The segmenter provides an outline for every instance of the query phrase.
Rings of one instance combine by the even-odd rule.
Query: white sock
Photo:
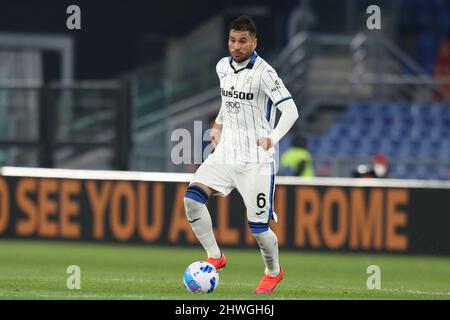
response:
[[[208,256],[217,259],[221,257],[221,252],[216,241],[213,231],[211,217],[207,208],[206,205],[194,200],[188,198],[184,198],[185,210],[186,215],[194,233],[201,244],[206,251]]]
[[[278,241],[276,236],[274,232],[269,228],[267,231],[260,233],[254,235],[260,247],[260,250],[266,267],[265,269],[265,273],[271,276],[277,276],[280,272],[280,268],[278,258]]]

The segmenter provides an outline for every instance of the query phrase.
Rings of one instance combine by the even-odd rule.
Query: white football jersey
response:
[[[218,149],[223,149],[227,157],[242,162],[265,163],[274,161],[273,155],[257,145],[257,138],[268,137],[275,125],[276,109],[277,105],[284,101],[292,98],[288,91],[274,69],[254,51],[248,64],[241,69],[236,70],[232,63],[232,56],[223,58],[217,63],[216,69],[220,82],[220,91],[222,98],[222,104],[223,128]]]

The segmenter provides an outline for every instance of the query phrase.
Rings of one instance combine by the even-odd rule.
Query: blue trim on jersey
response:
[[[269,215],[268,222],[274,219],[273,216],[273,202],[274,184],[275,171],[274,168],[274,164],[272,161],[271,168],[272,173],[271,176],[270,188],[269,203]]]
[[[256,51],[257,50],[253,51],[249,64],[254,64],[256,59],[258,55],[257,55]]]
[[[267,231],[269,228],[269,224],[267,223],[257,223],[249,221],[248,222],[249,228],[250,228],[252,233],[254,234],[258,234]]]
[[[269,98],[267,102],[266,109],[266,118],[269,123],[270,123],[271,109],[271,108],[273,104],[272,100]]]
[[[191,199],[198,202],[202,204],[204,204],[206,203],[208,199],[208,195],[206,191],[202,188],[198,186],[194,185],[190,186],[189,186],[186,192],[184,197],[187,198]]]
[[[284,98],[275,103],[275,107],[276,106],[282,102],[286,101],[287,100],[292,99],[292,96],[291,96]]]

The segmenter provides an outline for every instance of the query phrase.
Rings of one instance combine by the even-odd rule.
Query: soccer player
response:
[[[249,16],[240,16],[230,24],[228,44],[230,56],[223,58],[217,63],[216,70],[219,78],[222,103],[211,134],[211,140],[215,149],[196,171],[184,197],[185,211],[192,229],[208,256],[207,261],[219,269],[225,267],[227,260],[219,248],[213,232],[211,217],[205,204],[211,195],[227,196],[235,187],[245,202],[248,224],[258,243],[265,265],[264,275],[254,293],[259,294],[271,293],[283,278],[284,270],[279,264],[278,251],[278,239],[269,226],[269,220],[278,220],[273,208],[275,164],[274,148],[277,143],[290,129],[298,117],[298,111],[293,99],[274,69],[254,51],[257,45],[256,28],[254,21]],[[276,127],[274,129],[276,109],[280,110],[282,114]]]

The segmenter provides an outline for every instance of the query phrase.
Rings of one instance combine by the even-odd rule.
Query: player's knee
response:
[[[184,201],[185,213],[188,219],[190,220],[198,218],[202,214],[205,204],[208,199],[208,194],[204,190],[197,186],[191,184],[188,188],[184,197]]]
[[[196,185],[190,185],[187,190],[185,194],[184,199],[185,207],[187,208],[199,205],[203,205],[207,202],[208,198],[209,197],[207,192],[202,188]]]

